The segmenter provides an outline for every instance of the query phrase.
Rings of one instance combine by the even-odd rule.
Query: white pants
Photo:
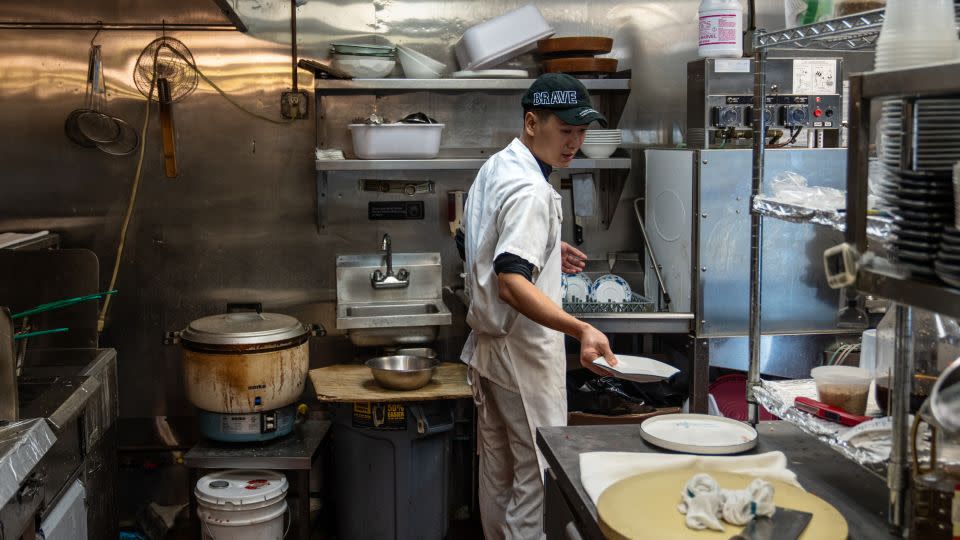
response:
[[[535,442],[532,438],[520,394],[509,391],[482,377],[473,384],[481,384],[482,397],[478,418],[479,488],[479,504],[484,535],[487,540],[532,540],[544,537],[542,526],[544,488],[536,453]]]

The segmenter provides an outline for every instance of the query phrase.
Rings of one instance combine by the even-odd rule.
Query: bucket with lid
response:
[[[206,475],[198,481],[194,493],[198,503],[197,512],[201,523],[202,539],[207,540],[279,540],[285,538],[289,529],[290,522],[284,523],[284,515],[289,512],[285,498],[288,488],[286,476],[273,471],[259,470],[226,470]]]

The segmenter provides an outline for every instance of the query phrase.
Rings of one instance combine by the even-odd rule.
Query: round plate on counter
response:
[[[699,414],[670,414],[647,419],[640,426],[641,435],[644,440],[658,447],[679,452],[710,455],[723,455],[740,453],[754,448],[757,443],[757,431],[748,424],[728,418]]]

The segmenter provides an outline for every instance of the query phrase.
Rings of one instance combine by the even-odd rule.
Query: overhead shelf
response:
[[[864,73],[856,76],[862,83],[860,97],[866,99],[885,97],[893,98],[906,96],[927,97],[960,93],[960,63],[935,64],[907,69]]]
[[[774,32],[762,33],[758,31],[754,37],[754,46],[755,50],[770,49],[842,50],[868,50],[874,47],[884,19],[885,10],[880,9],[855,14]]]
[[[449,158],[398,160],[360,160],[356,159],[334,160],[316,160],[316,170],[321,171],[349,171],[440,170],[479,170],[489,157],[475,158]],[[631,168],[631,159],[627,157],[613,157],[604,159],[581,158],[574,159],[565,170],[578,169],[616,169],[625,170]]]
[[[494,93],[512,93],[526,91],[535,79],[478,79],[456,78],[434,79],[380,78],[378,79],[355,79],[351,80],[317,79],[315,83],[315,90],[325,95],[341,95],[378,93],[437,92],[456,93],[480,91]],[[630,90],[630,78],[621,79],[582,79],[581,81],[590,92],[626,92]]]
[[[842,210],[829,210],[804,206],[782,201],[766,196],[758,196],[753,201],[752,208],[753,212],[766,217],[794,223],[823,225],[844,233],[846,227],[846,212]],[[868,236],[875,240],[886,241],[891,236],[893,222],[890,218],[879,216],[868,216],[867,223],[867,230]]]
[[[884,260],[875,257],[868,262],[862,262],[858,270],[855,287],[862,292],[891,300],[897,303],[922,309],[960,320],[960,290],[944,284],[919,280],[911,276],[908,271],[900,268]]]

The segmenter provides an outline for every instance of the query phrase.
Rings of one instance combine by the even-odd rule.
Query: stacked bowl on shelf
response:
[[[581,150],[587,157],[596,159],[609,157],[615,152],[622,142],[622,132],[618,129],[591,129],[586,132],[584,142],[581,147]]]
[[[332,66],[355,78],[383,78],[390,74],[395,67],[397,54],[396,47],[392,45],[345,43],[331,43]]]
[[[397,49],[398,56],[402,66],[404,73],[407,78],[423,79],[435,79],[440,78],[442,73],[446,67],[444,64],[426,55],[407,47],[400,45]]]

